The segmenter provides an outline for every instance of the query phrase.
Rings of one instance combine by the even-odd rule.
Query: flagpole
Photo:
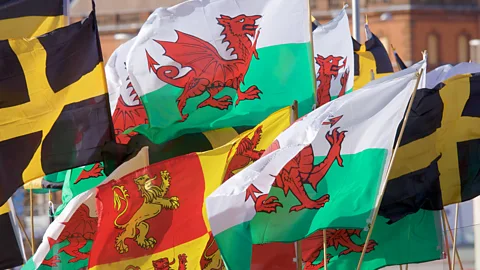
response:
[[[308,24],[309,26],[310,40],[310,45],[312,57],[311,61],[311,66],[313,74],[313,84],[314,98],[314,102],[313,109],[314,109],[318,106],[317,101],[317,94],[316,87],[317,89],[316,80],[315,65],[314,60],[315,56],[314,51],[313,38],[313,34],[312,23],[311,18],[313,17],[311,13],[310,1],[308,0],[307,0],[308,12],[309,19],[310,23]]]
[[[449,267],[450,270],[451,268],[451,261],[449,244],[448,240],[448,236],[447,232],[450,232],[449,227],[448,225],[448,228],[446,224],[446,220],[448,221],[446,213],[444,209],[442,211],[442,221],[444,230],[444,234],[446,249],[447,259]]]
[[[33,207],[33,194],[32,185],[30,188],[30,219],[31,233],[32,255],[32,257],[35,252],[35,248],[34,233],[34,224]]]
[[[297,270],[301,270],[303,269],[302,260],[302,256],[301,243],[300,241],[296,241],[295,243],[296,259],[297,266]],[[298,101],[296,100],[295,99],[291,107],[292,108],[291,117],[291,124],[293,124],[298,118]]]
[[[416,73],[417,79],[415,86],[408,105],[397,141],[396,141],[392,156],[388,167],[387,172],[385,177],[387,181],[390,173],[393,166],[393,162],[395,158],[396,154],[401,142],[406,125],[410,111],[412,107],[420,81],[424,70],[423,71],[423,67],[420,71]],[[373,216],[365,242],[363,248],[359,262],[357,266],[357,270],[360,270],[361,265],[363,262],[367,247],[373,231],[376,219],[380,208],[380,204],[383,198],[387,184],[385,183],[382,188],[378,202],[374,210]]]
[[[450,236],[453,242],[453,235],[451,227],[447,217],[446,211],[444,210],[442,211],[445,211],[445,217],[448,229]],[[459,262],[460,268],[463,270],[463,265],[460,258],[458,251],[459,250],[456,250],[454,255],[456,256]],[[451,266],[452,265],[448,266],[451,267]],[[449,253],[449,250],[448,251]]]
[[[26,262],[26,256],[25,245],[24,245],[22,237],[19,231],[24,229],[19,227],[22,225],[20,224],[17,225],[18,221],[13,217],[17,217],[16,212],[12,199],[12,197],[11,196],[7,202],[9,207],[9,217],[11,221],[14,233],[17,240],[17,242],[21,251],[24,262]]]
[[[359,43],[360,41],[360,29],[359,31],[360,25],[360,13],[359,0],[352,0],[352,15],[353,33],[354,37]]]
[[[328,270],[327,267],[328,263],[327,258],[327,242],[326,229],[323,229],[323,244],[324,260],[324,269],[327,270]]]
[[[453,244],[453,248],[452,252],[453,256],[451,269],[454,270],[455,268],[455,257],[456,245],[457,235],[458,221],[459,207],[459,203],[457,203],[455,209],[455,223],[454,227]]]

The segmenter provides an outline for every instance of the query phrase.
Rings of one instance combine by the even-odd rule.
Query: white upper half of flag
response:
[[[313,32],[313,40],[315,64],[315,71],[317,75],[325,77],[324,79],[317,80],[317,85],[324,80],[331,81],[330,95],[337,96],[342,87],[340,82],[343,74],[348,70],[350,73],[347,83],[346,90],[350,90],[353,86],[354,80],[354,60],[353,45],[350,31],[348,18],[345,7],[344,7],[336,17],[328,23],[318,26]],[[322,66],[322,71],[319,75],[319,71]]]
[[[438,67],[427,74],[427,80],[426,87],[432,89],[438,84],[448,79],[457,75],[465,74],[476,73],[480,72],[480,64],[474,63],[463,62],[453,66],[449,64]]]
[[[308,12],[308,2],[304,0],[190,0],[169,8],[160,8],[154,11],[143,25],[127,58],[128,72],[135,88],[141,96],[158,89],[166,84],[153,76],[149,76],[149,67],[146,56],[146,51],[158,63],[157,67],[168,65],[175,66],[181,70],[177,76],[183,76],[191,68],[181,68],[180,64],[176,62],[165,54],[164,48],[153,40],[175,42],[178,38],[178,31],[198,38],[214,46],[217,53],[225,60],[239,59],[239,55],[233,53],[232,47],[237,45],[225,40],[225,33],[230,36],[235,35],[243,40],[250,40],[245,43],[250,47],[258,33],[257,49],[276,45],[296,43],[305,43],[310,41],[310,16]],[[220,24],[223,15],[224,21]]]
[[[78,195],[71,200],[63,210],[48,227],[42,239],[42,242],[33,257],[33,261],[37,269],[41,265],[50,250],[49,238],[57,240],[65,227],[64,223],[67,223],[82,204],[89,206],[91,217],[98,217],[95,204],[96,188],[93,188]],[[149,165],[149,160],[148,147],[146,146],[141,149],[135,157],[122,164],[109,175],[101,184],[107,183],[111,181],[117,180],[130,173]]]
[[[215,235],[229,228],[252,219],[255,214],[254,204],[251,200],[245,201],[245,193],[248,187],[252,184],[264,193],[268,193],[272,185],[274,178],[288,162],[304,148],[311,144],[315,156],[327,156],[330,146],[325,137],[327,133],[331,134],[333,129],[338,128],[338,132],[347,131],[341,149],[341,154],[355,154],[367,149],[384,149],[388,152],[383,173],[383,182],[379,185],[382,190],[386,176],[386,169],[389,163],[397,129],[404,116],[409,99],[414,89],[417,79],[416,72],[418,67],[424,67],[424,60],[419,65],[415,65],[397,74],[391,75],[389,80],[384,80],[380,83],[372,84],[328,103],[315,110],[296,122],[276,138],[280,148],[269,153],[229,179],[217,189],[206,199],[207,211],[212,231]],[[338,116],[342,116],[338,122],[333,126],[323,124]]]
[[[140,101],[136,98],[135,100],[136,94],[131,95],[132,89],[131,87],[128,87],[129,80],[127,80],[128,74],[126,64],[127,56],[130,49],[134,42],[135,37],[120,45],[114,52],[109,59],[105,67],[106,78],[109,95],[110,106],[111,108],[111,113],[113,114],[117,104],[119,97],[121,96],[127,105],[132,106],[138,105]]]

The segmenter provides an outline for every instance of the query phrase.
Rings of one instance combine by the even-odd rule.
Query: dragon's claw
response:
[[[260,94],[262,94],[262,91],[258,89],[258,87],[254,85],[255,86],[250,86],[245,92],[237,91],[238,98],[236,102],[236,106],[237,105],[241,102],[239,101],[248,100],[260,99],[259,93]]]
[[[256,202],[255,205],[256,212],[264,212],[269,213],[276,212],[276,208],[279,207],[283,207],[283,206],[279,201],[278,203],[278,198],[274,196],[268,197],[268,194],[263,194],[258,197]]]

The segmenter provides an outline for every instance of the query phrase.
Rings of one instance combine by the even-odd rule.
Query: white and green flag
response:
[[[317,105],[318,107],[336,98],[352,91],[354,80],[354,60],[353,45],[350,31],[348,18],[345,6],[341,11],[334,19],[327,23],[316,27],[313,33],[314,56],[317,87],[316,91]]]
[[[192,133],[226,127],[245,126],[255,126],[272,113],[283,107],[291,105],[295,99],[300,103],[300,116],[310,111],[314,103],[314,74],[312,63],[310,20],[308,1],[302,0],[224,0],[210,1],[194,0],[185,2],[170,8],[160,8],[154,11],[142,27],[127,57],[127,68],[131,81],[147,111],[149,123],[135,129],[156,143],[161,143],[187,133]]]
[[[251,245],[272,242],[291,242],[303,239],[320,229],[331,228],[365,228],[375,207],[379,202],[380,191],[385,184],[386,169],[390,160],[398,126],[404,116],[409,99],[415,87],[417,69],[425,67],[425,60],[386,79],[371,83],[360,90],[332,101],[301,118],[279,136],[260,159],[228,180],[206,199],[208,217],[211,228],[223,257],[229,269],[249,269]]]

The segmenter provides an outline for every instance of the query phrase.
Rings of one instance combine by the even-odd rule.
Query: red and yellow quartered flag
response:
[[[89,269],[150,269],[155,268],[164,269],[225,269],[217,246],[213,239],[206,212],[205,198],[231,176],[258,159],[279,134],[290,125],[291,109],[287,107],[274,113],[256,127],[241,134],[227,144],[209,151],[193,153],[159,162],[101,186],[97,189],[97,210],[99,210],[99,226],[92,248],[89,261]],[[290,269],[295,266],[293,259],[295,255],[293,244],[258,245],[251,265],[263,270],[266,265],[273,267],[271,258],[275,255],[274,263],[283,269]],[[272,257],[265,256],[265,250],[275,250],[277,254],[268,254]]]

